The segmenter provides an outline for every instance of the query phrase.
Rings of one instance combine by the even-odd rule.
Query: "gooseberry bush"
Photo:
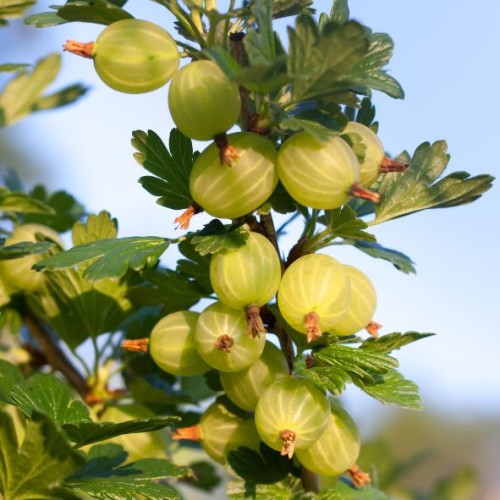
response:
[[[0,123],[4,128],[33,112],[70,104],[87,91],[80,83],[46,96],[45,88],[57,76],[61,58],[78,56],[108,86],[121,93],[158,92],[157,110],[176,125],[167,139],[150,130],[132,130],[132,153],[140,166],[139,183],[167,210],[155,236],[117,236],[117,222],[108,212],[90,213],[71,195],[61,190],[50,194],[42,184],[24,192],[11,175],[0,189],[2,246],[0,250],[0,320],[4,347],[0,361],[0,494],[6,500],[180,498],[185,484],[209,491],[225,476],[228,498],[388,499],[378,487],[374,464],[366,471],[357,464],[362,444],[356,423],[343,406],[342,394],[349,383],[381,402],[413,410],[422,408],[417,384],[400,373],[394,351],[433,334],[426,332],[384,332],[376,316],[377,293],[368,273],[338,259],[334,247],[340,244],[387,262],[403,273],[415,272],[411,258],[376,241],[376,225],[426,209],[450,207],[473,202],[492,186],[493,177],[457,172],[442,176],[449,160],[444,141],[421,144],[412,155],[388,156],[379,137],[374,103],[378,92],[400,100],[404,89],[385,69],[394,50],[390,35],[374,32],[351,18],[347,0],[334,0],[332,7],[309,0],[252,0],[217,6],[216,0],[159,0],[175,21],[170,25],[133,17],[123,1],[81,0],[24,17],[27,24],[41,28],[79,21],[103,26],[95,42],[64,40],[64,52],[48,55],[33,66],[2,62],[0,71],[15,73],[0,93]],[[0,19],[25,16],[28,3],[18,3],[0,11]],[[293,222],[303,221],[294,244],[286,246],[282,237]],[[167,218],[179,233],[175,239],[162,235]],[[209,222],[194,231],[192,221],[204,213]],[[173,246],[181,257],[172,265],[167,255]]]

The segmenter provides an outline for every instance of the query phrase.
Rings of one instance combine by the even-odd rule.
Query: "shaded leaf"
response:
[[[170,478],[177,478],[189,475],[191,471],[186,467],[177,466],[166,460],[160,459],[144,459],[125,465],[121,465],[126,457],[118,447],[111,445],[93,446],[89,453],[87,465],[65,481],[65,487],[77,493],[88,495],[95,499],[130,500],[135,500],[139,494],[150,500],[181,499],[180,494],[170,485],[160,481]]]
[[[336,485],[321,492],[317,495],[316,500],[389,500],[389,497],[382,491],[372,486],[366,486],[359,488],[353,486],[339,479],[335,484]]]
[[[16,259],[27,255],[43,253],[47,253],[50,249],[54,248],[55,244],[51,242],[47,241],[41,241],[39,242],[28,242],[18,243],[6,246],[0,247],[0,260]]]
[[[334,0],[332,8],[330,12],[330,20],[340,25],[346,23],[350,17],[350,13],[348,4],[348,0]]]
[[[23,374],[18,367],[4,360],[0,359],[0,402],[12,404],[12,400],[10,394],[13,387],[24,380]]]
[[[205,255],[203,256],[199,254],[189,240],[183,240],[177,245],[180,252],[186,259],[181,258],[177,260],[177,264],[176,271],[182,274],[189,276],[206,295],[211,295],[213,291],[209,275],[210,255]]]
[[[131,14],[121,8],[115,3],[110,2],[103,0],[80,0],[76,2],[68,2],[62,6],[51,6],[56,12],[45,12],[29,16],[25,19],[25,23],[31,25],[38,27],[46,27],[53,26],[70,22],[84,22],[107,25],[120,20],[134,18]]]
[[[449,161],[446,142],[438,141],[432,144],[426,142],[419,146],[410,160],[406,153],[399,158],[410,163],[409,171],[402,173],[393,173],[381,177],[378,190],[382,198],[381,202],[375,207],[376,218],[369,225],[378,224],[382,222],[414,213],[425,209],[449,207],[469,203],[476,200],[491,187],[494,178],[489,175],[480,175],[472,177],[467,172],[454,172],[443,178],[438,179],[446,168]]]
[[[197,252],[203,256],[220,252],[229,249],[234,249],[243,245],[248,237],[248,230],[241,225],[224,225],[219,219],[215,219],[204,226],[204,228],[196,233],[190,238],[190,242],[194,245]]]
[[[185,478],[181,479],[181,481],[194,487],[207,492],[212,490],[221,483],[221,479],[217,473],[217,470],[213,464],[207,461],[197,461],[189,464],[192,474]]]
[[[414,266],[414,262],[406,255],[396,250],[386,248],[377,243],[358,240],[354,244],[355,247],[374,258],[380,258],[391,263],[400,271],[406,274],[416,273],[416,270]]]
[[[132,145],[137,151],[133,156],[144,168],[155,176],[142,176],[139,181],[148,192],[159,197],[157,204],[173,209],[181,209],[189,207],[193,202],[189,189],[189,177],[195,159],[198,153],[193,153],[192,142],[177,129],[172,129],[169,141],[169,151],[159,136],[150,129],[147,133],[136,129],[132,134]]]
[[[30,213],[24,217],[25,223],[36,223],[48,226],[61,233],[70,229],[85,213],[82,205],[71,195],[64,191],[59,191],[49,194],[43,185],[37,185],[31,190],[30,195],[32,199],[49,207],[51,214],[46,214]]]
[[[247,482],[258,484],[272,484],[281,481],[290,473],[300,474],[298,467],[287,456],[281,456],[279,451],[274,450],[262,443],[260,443],[260,453],[245,447],[241,447],[228,453],[227,459],[229,464],[236,473]]]
[[[243,40],[246,53],[249,59],[250,65],[255,66],[260,66],[270,64],[274,59],[276,54],[275,47],[275,41],[272,20],[273,0],[256,0],[250,7],[251,14],[255,20],[255,25],[249,28]]]
[[[84,460],[81,454],[72,449],[65,436],[50,419],[37,413],[33,414],[33,419],[27,422],[26,431],[23,442],[18,444],[14,424],[10,416],[0,409],[0,464],[0,490],[5,500],[50,500],[58,497],[53,492],[53,488],[59,485],[63,479],[83,465]]]
[[[172,416],[157,416],[151,418],[131,420],[119,423],[109,422],[104,422],[82,421],[63,424],[62,427],[71,441],[73,441],[76,448],[122,435],[126,434],[148,432],[159,430],[178,422],[180,418]]]
[[[313,14],[315,10],[309,7],[313,4],[313,0],[274,0],[273,3],[272,13],[274,19],[277,19],[290,16],[294,16],[298,15],[302,13],[309,13]]]
[[[26,193],[16,192],[12,192],[5,188],[0,187],[0,211],[28,214],[36,214],[34,213],[43,214],[45,218],[49,215],[54,213],[54,209],[41,200],[32,197]]]
[[[158,260],[168,247],[170,241],[164,238],[150,236],[152,237],[129,237],[118,239],[103,239],[77,246],[41,261],[33,267],[37,270],[56,270],[65,269],[95,259],[83,273],[83,277],[91,281],[107,278],[122,278],[129,269],[138,270],[155,265]]]

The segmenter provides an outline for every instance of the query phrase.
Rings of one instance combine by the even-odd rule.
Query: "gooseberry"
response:
[[[242,309],[246,310],[249,334],[254,336],[266,331],[259,316],[259,308],[268,302],[276,294],[281,278],[281,263],[276,250],[270,241],[264,236],[258,233],[249,231],[248,236],[244,244],[238,248],[226,250],[213,255],[210,264],[210,281],[215,292],[220,301],[235,309]]]
[[[273,143],[269,140],[254,133],[248,132],[229,134],[227,140],[229,145],[236,151],[237,155],[230,166],[221,165],[219,147],[213,142],[199,155],[194,164],[190,176],[190,191],[194,201],[213,217],[227,218],[232,219],[251,213],[262,205],[270,196],[276,187],[278,180],[277,171],[275,167],[276,153]]]
[[[262,440],[272,448],[291,458],[294,451],[312,445],[323,433],[328,423],[330,410],[328,400],[325,394],[316,387],[311,381],[288,376],[279,379],[269,386],[262,394],[257,404],[255,412],[255,424]]]
[[[283,276],[278,291],[277,300],[280,311],[287,323],[296,330],[306,334],[309,342],[316,339],[324,332],[332,330],[347,312],[351,299],[351,291],[349,279],[346,270],[337,260],[330,256],[322,254],[308,254],[300,257],[289,266]]]
[[[331,333],[342,336],[351,335],[366,327],[372,318],[376,307],[377,298],[375,288],[367,276],[361,271],[355,267],[347,265],[343,265],[348,275],[351,288],[351,299],[349,307],[346,314],[335,325]]]
[[[143,93],[155,90],[166,84],[178,69],[180,58],[176,43],[168,32],[156,24],[148,21],[136,19],[124,19],[112,23],[102,31],[95,42],[83,43],[68,40],[64,48],[68,51],[93,59],[95,70],[102,81],[114,90],[127,93]]]
[[[232,372],[244,370],[254,363],[260,356],[264,348],[265,342],[265,335],[253,338],[247,334],[247,324],[244,312],[227,306],[221,302],[217,301],[205,308],[200,315],[196,325],[194,338],[198,352],[207,364],[218,370]]]
[[[239,407],[248,411],[254,411],[257,405],[259,399],[263,391],[276,380],[289,374],[288,366],[281,350],[270,341],[266,341],[264,349],[260,357],[250,367],[245,370],[236,372],[220,372],[220,380],[223,388],[227,396]]]
[[[149,352],[156,364],[164,371],[179,376],[191,376],[203,374],[211,368],[203,361],[198,352],[194,339],[194,333],[199,313],[191,311],[179,311],[167,315],[160,320],[154,327],[150,335],[149,342]]]
[[[195,441],[199,441],[205,452],[215,461],[222,464],[226,462],[228,453],[241,447],[244,447],[259,451],[259,446],[261,441],[252,418],[244,419],[235,415],[228,410],[220,403],[216,401],[206,409],[197,425],[178,429],[171,437],[175,440],[179,440],[183,439]]]
[[[170,113],[175,124],[184,135],[196,140],[211,140],[216,136],[229,130],[237,121],[240,114],[241,100],[238,85],[230,80],[216,63],[206,60],[198,60],[183,66],[174,76],[170,84],[168,99]]]
[[[357,426],[348,412],[335,402],[330,402],[331,412],[326,429],[316,442],[309,447],[298,449],[296,455],[298,460],[310,471],[323,476],[336,476],[344,473],[355,465],[359,455],[360,449],[360,435]]]
[[[22,257],[8,260],[0,261],[0,272],[2,279],[6,287],[27,292],[33,292],[41,288],[45,279],[45,275],[41,272],[33,271],[32,266],[48,255],[46,254],[33,254]],[[58,233],[54,230],[46,226],[39,224],[24,224],[16,227],[5,241],[5,246],[8,246],[23,242],[35,242],[39,241],[37,235],[54,242],[62,247],[63,243]]]

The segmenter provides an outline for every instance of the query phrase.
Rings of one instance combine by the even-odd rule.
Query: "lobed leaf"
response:
[[[58,497],[53,491],[66,477],[83,465],[84,460],[82,455],[71,447],[62,431],[46,416],[36,413],[32,414],[32,419],[27,421],[26,432],[22,443],[18,443],[12,418],[7,413],[0,409],[0,464],[0,491],[3,495],[3,500],[51,500]]]
[[[47,241],[42,241],[38,242],[28,242],[18,243],[6,246],[0,247],[0,260],[14,259],[26,256],[27,255],[42,253],[47,253],[50,249],[54,248],[55,244],[51,242]]]
[[[189,178],[192,167],[198,153],[193,153],[192,142],[177,129],[172,129],[169,141],[170,152],[159,136],[150,129],[147,133],[136,129],[132,134],[132,145],[137,151],[133,156],[144,168],[155,176],[142,176],[139,181],[148,192],[159,197],[157,204],[173,209],[181,209],[189,207],[193,202],[189,189]]]
[[[210,255],[200,255],[188,239],[181,241],[178,245],[178,249],[185,259],[182,258],[178,259],[177,264],[176,271],[184,275],[189,276],[206,295],[211,295],[213,291],[209,275]]]
[[[333,487],[327,489],[322,491],[316,496],[316,500],[389,500],[389,497],[382,491],[370,485],[359,488],[352,485],[348,484],[342,480],[338,480]]]
[[[0,359],[0,402],[12,404],[12,399],[10,395],[12,388],[24,380],[24,377],[20,369],[16,366],[4,360]]]
[[[195,247],[195,250],[202,256],[216,253],[231,249],[237,248],[243,245],[248,237],[248,230],[241,225],[224,225],[219,219],[215,219],[204,226],[204,228],[191,236],[190,241]]]
[[[164,238],[150,236],[152,237],[134,237],[103,239],[80,245],[38,262],[33,268],[39,271],[46,270],[57,270],[66,269],[93,260],[83,273],[83,278],[93,281],[108,278],[122,278],[130,268],[137,271],[154,265],[169,246],[170,241]]]
[[[433,144],[425,143],[418,146],[411,160],[405,152],[400,158],[404,161],[408,161],[410,165],[408,171],[403,173],[393,173],[382,176],[378,188],[382,200],[375,208],[376,217],[369,225],[377,224],[426,209],[456,206],[474,201],[490,188],[494,179],[491,175],[480,175],[472,177],[466,172],[456,172],[438,180],[446,168],[450,158],[447,152],[447,144],[443,141],[438,141]]]

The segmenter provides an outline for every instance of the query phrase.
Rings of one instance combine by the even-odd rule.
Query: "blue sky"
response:
[[[329,251],[340,260],[359,267],[370,276],[378,292],[379,303],[375,319],[383,325],[382,333],[410,331],[434,332],[438,335],[396,352],[403,373],[421,386],[425,407],[462,418],[479,414],[500,415],[500,380],[497,312],[500,308],[498,250],[498,185],[473,205],[425,212],[374,227],[374,232],[381,244],[407,253],[417,265],[417,275],[403,275],[386,262],[374,260],[350,248]],[[497,153],[499,104],[495,92],[499,81],[497,23],[500,16],[499,2],[454,0],[407,2],[396,0],[350,0],[351,15],[376,31],[389,33],[395,41],[395,53],[388,70],[405,88],[406,98],[398,102],[378,93],[374,95],[380,136],[387,150],[394,155],[405,149],[412,153],[421,142],[446,139],[452,159],[447,172],[465,170],[473,175],[486,173],[499,177],[500,169]],[[91,212],[106,209],[120,221],[120,236],[141,235],[178,236],[171,223],[177,214],[162,208],[136,182],[143,173],[132,157],[131,131],[152,129],[166,140],[172,124],[167,106],[166,88],[148,94],[131,96],[109,90],[96,76],[91,62],[63,53],[63,70],[53,88],[79,81],[92,87],[90,93],[73,107],[34,116],[0,133],[0,140],[8,144],[31,145],[27,154],[39,169],[26,175],[27,183],[44,182],[52,189],[66,189],[82,201]],[[32,62],[50,52],[59,52],[67,37],[85,41],[95,40],[102,27],[84,24],[70,24],[42,31],[16,23],[16,45],[11,43],[13,33],[7,29],[0,29],[1,62]],[[388,411],[355,389],[347,390],[346,401],[363,425],[366,414]],[[158,4],[131,0],[128,9],[137,17],[149,18],[171,30],[170,18]],[[13,155],[10,164],[23,170],[23,157]],[[319,1],[315,7],[329,9],[330,2]],[[201,217],[193,223],[194,230],[207,221]],[[47,10],[43,3],[32,9],[32,13]],[[283,243],[290,244],[296,234],[289,234]],[[173,251],[166,256],[176,258]]]

